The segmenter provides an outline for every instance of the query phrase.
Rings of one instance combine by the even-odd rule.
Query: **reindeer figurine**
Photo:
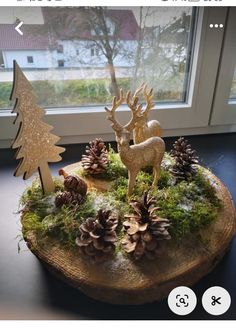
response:
[[[160,123],[156,120],[152,120],[148,121],[148,116],[150,111],[154,106],[155,105],[152,100],[153,98],[153,90],[148,91],[147,89],[147,85],[142,84],[139,89],[135,92],[134,96],[138,96],[138,95],[142,90],[146,101],[146,107],[142,112],[142,119],[135,124],[134,131],[134,143],[137,144],[142,142],[153,136],[159,136],[159,138],[162,134],[162,129]]]
[[[108,114],[108,118],[112,123],[112,127],[115,132],[119,155],[123,164],[127,167],[129,180],[128,183],[128,196],[131,196],[135,183],[138,172],[143,168],[147,166],[152,166],[153,168],[154,178],[153,185],[156,185],[160,175],[160,167],[165,151],[165,144],[162,138],[158,137],[152,137],[143,142],[134,145],[130,145],[131,133],[137,123],[144,119],[141,110],[143,106],[138,104],[139,99],[136,92],[132,99],[130,90],[124,98],[124,91],[120,90],[119,100],[118,98],[114,97],[111,110],[105,106],[105,109]],[[125,100],[132,113],[132,116],[129,122],[123,126],[115,119],[115,111]]]

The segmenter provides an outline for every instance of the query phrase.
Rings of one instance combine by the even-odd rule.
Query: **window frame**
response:
[[[221,59],[220,67],[217,82],[214,102],[212,112],[211,121],[211,125],[223,125],[236,124],[236,99],[229,99],[230,95],[234,73],[236,69],[236,39],[235,35],[236,27],[236,7],[231,7],[228,11],[228,16],[225,36]]]
[[[171,130],[187,132],[199,128],[199,130],[204,129],[208,127],[214,94],[214,89],[217,76],[217,69],[219,64],[224,34],[224,29],[220,29],[213,37],[208,25],[213,22],[221,22],[225,25],[227,14],[227,8],[206,8],[200,7],[198,11],[195,35],[195,41],[194,52],[191,67],[191,73],[189,83],[188,99],[186,103],[166,104],[158,104],[151,112],[150,119],[156,119],[160,121],[164,130],[168,134]],[[98,106],[94,107],[62,108],[47,109],[45,121],[52,125],[56,134],[62,137],[61,143],[67,143],[84,142],[95,136],[100,136],[107,140],[114,140],[114,134],[109,122],[106,119],[106,114],[104,110],[104,106]],[[0,140],[11,141],[14,137],[18,128],[13,125],[13,115],[6,111],[1,110],[0,117]],[[119,111],[123,122],[128,122],[130,115],[130,111],[125,106]]]

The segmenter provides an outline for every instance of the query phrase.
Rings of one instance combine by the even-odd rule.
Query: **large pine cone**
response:
[[[108,157],[108,153],[105,144],[102,139],[98,138],[93,141],[89,142],[89,146],[86,147],[86,155],[82,155],[82,161],[81,159],[83,169],[89,174],[95,175],[100,174],[105,172],[108,166],[109,162]]]
[[[169,234],[168,229],[170,225],[169,220],[160,217],[154,214],[155,211],[159,210],[159,208],[154,206],[156,199],[149,196],[148,192],[145,192],[142,200],[138,201],[131,201],[130,205],[134,208],[136,214],[126,215],[125,217],[127,220],[123,223],[125,234],[122,244],[124,249],[127,253],[131,253],[135,260],[137,260],[145,256],[150,259],[156,258],[154,257],[159,254],[160,249],[159,240],[168,240],[172,237]]]
[[[117,240],[116,230],[118,223],[118,219],[116,214],[109,210],[104,210],[100,209],[97,214],[96,218],[89,218],[84,221],[79,228],[80,234],[76,239],[76,243],[80,250],[85,256],[93,259],[94,261],[99,262],[103,261],[109,256],[113,254],[115,249],[115,244]]]
[[[58,208],[63,206],[64,205],[73,205],[79,204],[77,205],[83,204],[84,200],[84,196],[80,195],[81,194],[76,193],[73,191],[65,191],[58,194],[55,199],[55,206],[58,207]]]
[[[158,255],[160,251],[159,240],[167,240],[171,239],[168,229],[170,225],[168,219],[164,219],[159,217],[154,218],[148,223],[143,224],[138,221],[138,219],[128,220],[123,223],[126,233],[125,237],[122,241],[123,248],[127,253],[131,253],[136,261],[145,256],[150,259],[154,259]]]
[[[181,137],[173,143],[173,148],[170,153],[175,160],[175,164],[171,170],[173,174],[177,179],[177,181],[186,180],[187,180],[193,176],[196,172],[197,171],[195,166],[194,165],[198,164],[198,157],[196,151],[192,149],[190,144],[187,143],[189,142],[182,137]]]

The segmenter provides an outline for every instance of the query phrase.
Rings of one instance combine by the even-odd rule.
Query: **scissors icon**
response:
[[[212,300],[211,305],[214,306],[217,304],[219,304],[220,306],[221,302],[220,301],[221,297],[215,298],[217,297],[213,296],[211,298]]]

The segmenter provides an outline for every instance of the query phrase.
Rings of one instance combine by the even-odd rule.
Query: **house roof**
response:
[[[87,20],[80,8],[61,8],[45,7],[47,8],[42,8],[45,24],[41,25],[32,24],[30,25],[26,24],[22,25],[21,29],[24,34],[23,36],[16,32],[15,29],[16,24],[0,24],[0,50],[36,50],[57,49],[57,40],[81,39],[89,40],[94,38]],[[113,20],[119,24],[118,38],[122,40],[133,40],[137,39],[138,31],[138,26],[135,18],[131,10],[107,10],[108,17],[113,21]]]
[[[94,39],[94,35],[92,35],[92,31],[89,22],[93,20],[88,16],[92,14],[89,9],[73,8],[65,8],[45,7],[42,8],[43,14],[45,20],[45,24],[50,24],[53,30],[58,39],[85,39],[87,40]],[[132,10],[113,10],[109,9],[105,11],[106,16],[118,26],[117,35],[119,39],[124,40],[136,40],[138,35],[138,25]]]
[[[0,24],[0,50],[44,50],[49,49],[50,43],[48,34],[42,29],[43,25],[23,25],[20,30],[25,34],[22,36],[14,30],[16,25],[12,24]]]

